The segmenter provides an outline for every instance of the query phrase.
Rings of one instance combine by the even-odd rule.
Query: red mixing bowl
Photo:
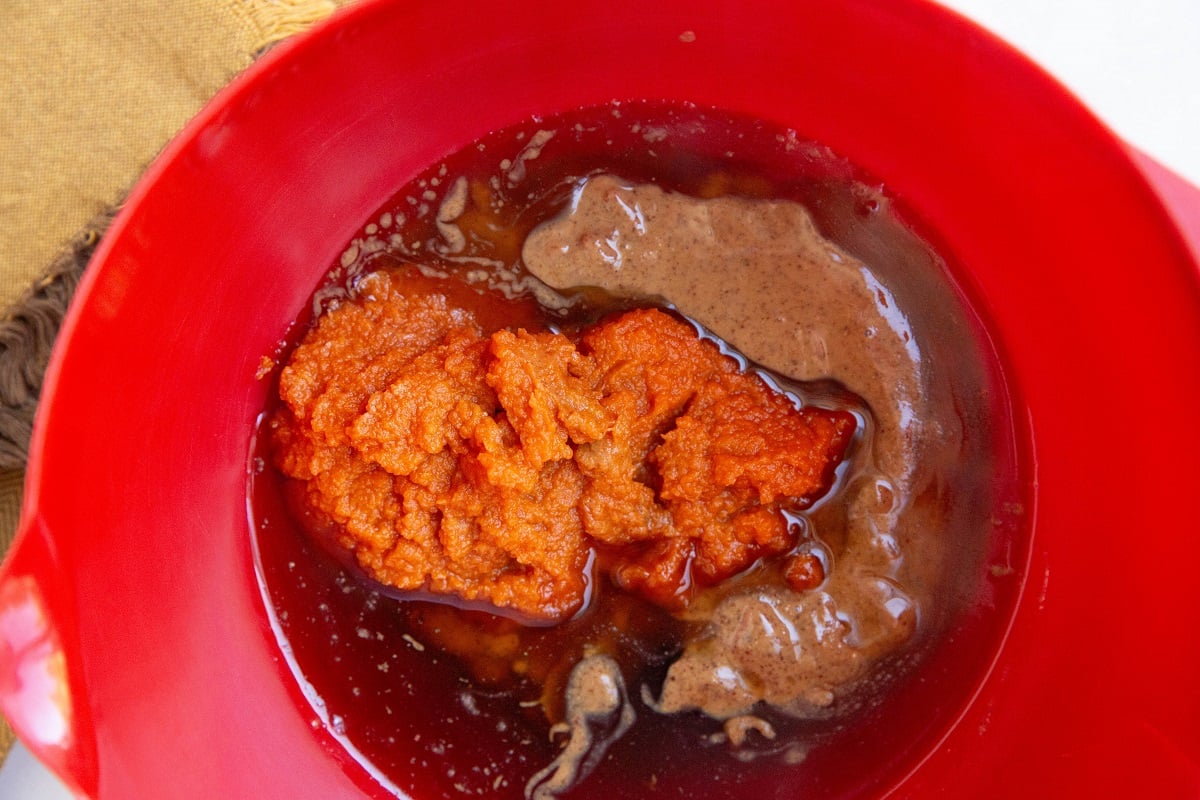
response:
[[[414,174],[483,134],[537,115],[625,99],[682,100],[768,118],[829,146],[878,178],[917,215],[964,280],[995,338],[1014,405],[1029,501],[1010,603],[999,608],[981,670],[958,678],[957,698],[919,742],[854,791],[865,797],[1190,797],[1200,796],[1200,540],[1195,511],[1200,430],[1191,411],[1200,395],[1200,201],[1179,183],[1171,213],[1148,181],[1142,163],[1052,80],[995,39],[949,12],[920,0],[582,0],[550,6],[528,0],[472,6],[368,0],[265,56],[212,102],[165,151],[135,190],[85,276],[49,369],[31,456],[22,529],[0,578],[0,705],[29,747],[79,792],[95,799],[389,797],[314,714],[272,631],[255,568],[247,512],[247,453],[268,386],[255,375],[356,229]]]

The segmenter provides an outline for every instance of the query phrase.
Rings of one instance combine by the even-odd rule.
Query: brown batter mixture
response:
[[[612,175],[596,175],[578,184],[567,211],[533,231],[526,241],[522,257],[528,270],[556,289],[589,285],[623,297],[665,298],[758,363],[800,381],[836,380],[866,400],[873,417],[872,448],[847,492],[845,540],[834,569],[818,590],[797,594],[784,587],[740,592],[693,612],[696,618],[711,620],[707,634],[692,642],[671,668],[659,702],[660,711],[698,709],[721,720],[749,714],[759,700],[800,716],[820,714],[862,677],[871,665],[909,639],[942,563],[935,532],[941,525],[937,510],[914,502],[934,479],[937,466],[954,457],[958,447],[957,419],[947,391],[930,385],[913,328],[891,292],[871,269],[819,234],[807,210],[796,203],[729,196],[701,199],[665,191],[653,184],[629,185]]]

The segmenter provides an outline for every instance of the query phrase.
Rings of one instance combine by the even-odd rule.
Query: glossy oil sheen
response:
[[[1012,444],[1028,459],[1033,541],[1028,558],[1013,565],[1022,590],[996,661],[923,754],[883,782],[846,790],[858,797],[1194,797],[1200,789],[1200,584],[1194,577],[1200,551],[1191,504],[1200,432],[1187,416],[1200,387],[1200,289],[1194,256],[1124,147],[1045,76],[985,34],[943,10],[918,0],[798,0],[736,4],[698,0],[581,0],[548,13],[531,1],[474,8],[367,0],[306,37],[276,48],[217,98],[162,155],[133,194],[89,269],[49,370],[31,460],[22,535],[4,568],[0,607],[0,703],[33,749],[87,795],[102,798],[387,797],[312,712],[275,641],[253,566],[246,510],[247,452],[268,388],[256,375],[356,227],[419,170],[484,133],[526,118],[625,98],[685,100],[770,119],[829,146],[882,181],[913,210],[990,324],[1028,439]],[[35,667],[53,676],[54,692],[21,691]],[[797,798],[795,788],[776,784],[767,794]],[[1175,212],[1196,219],[1196,200]],[[38,726],[58,713],[65,725]]]

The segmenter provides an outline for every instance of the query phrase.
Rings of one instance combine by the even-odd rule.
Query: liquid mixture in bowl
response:
[[[314,296],[311,316],[262,372],[278,385],[256,444],[252,502],[261,572],[281,640],[316,714],[385,787],[421,798],[472,795],[539,798],[696,792],[734,798],[760,785],[814,797],[885,784],[936,740],[986,670],[1015,591],[1023,525],[1012,423],[996,359],[980,324],[942,259],[900,219],[886,193],[827,150],[762,122],[683,106],[613,104],[490,134],[419,176],[363,227]]]

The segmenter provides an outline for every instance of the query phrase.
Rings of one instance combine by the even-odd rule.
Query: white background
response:
[[[1195,184],[1200,185],[1200,0],[942,0],[942,4],[959,11],[1018,47],[1070,89],[1115,132]],[[69,794],[19,745],[0,770],[0,798],[7,800],[68,800]]]
[[[1195,184],[1200,186],[1200,0],[941,0],[942,4],[966,15],[1022,50],[1065,85],[1118,134]]]

